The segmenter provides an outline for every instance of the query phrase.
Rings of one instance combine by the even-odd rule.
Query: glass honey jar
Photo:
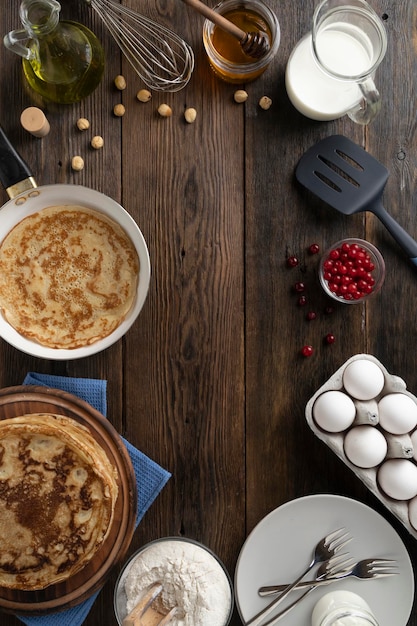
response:
[[[259,77],[267,68],[278,51],[280,40],[280,27],[276,14],[261,0],[225,0],[214,7],[214,10],[237,25],[246,32],[264,31],[268,36],[270,44],[270,50],[259,59],[254,59],[243,52],[240,42],[232,35],[228,33],[207,19],[203,26],[203,43],[211,66],[215,74],[224,81],[231,83],[239,84],[252,81]]]

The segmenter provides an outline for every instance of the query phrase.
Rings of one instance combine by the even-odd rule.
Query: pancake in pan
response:
[[[10,231],[0,245],[0,308],[6,320],[23,336],[51,348],[72,349],[89,345],[111,334],[120,324],[132,308],[136,295],[139,272],[139,258],[135,247],[127,233],[114,221],[100,212],[80,206],[51,206],[25,218]]]

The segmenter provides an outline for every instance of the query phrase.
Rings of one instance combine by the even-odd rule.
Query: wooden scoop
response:
[[[164,585],[157,583],[151,587],[142,599],[124,619],[121,626],[165,626],[174,616],[177,611],[177,607],[173,607],[168,613],[164,614],[152,607],[152,604],[160,593],[161,593]]]
[[[258,59],[264,56],[270,50],[270,42],[267,33],[260,31],[247,33],[232,22],[203,3],[199,0],[183,0],[184,3],[190,6],[222,29],[238,39],[242,49],[245,54],[253,58]]]

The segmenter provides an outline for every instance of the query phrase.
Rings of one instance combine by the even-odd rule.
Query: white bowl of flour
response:
[[[116,584],[114,596],[114,609],[119,626],[122,626],[123,620],[156,582],[164,585],[161,593],[155,600],[153,606],[162,613],[166,613],[176,605],[178,609],[169,626],[225,626],[229,623],[233,609],[233,590],[230,577],[224,566],[215,554],[201,544],[192,540],[174,537],[166,537],[149,543],[133,554],[122,570]]]

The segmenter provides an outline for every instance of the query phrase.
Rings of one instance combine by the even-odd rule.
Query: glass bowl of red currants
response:
[[[385,275],[385,264],[382,255],[374,245],[364,240],[356,238],[347,238],[333,244],[322,256],[319,268],[319,279],[324,290],[333,299],[346,304],[353,304],[364,302],[379,291],[383,283]]]

